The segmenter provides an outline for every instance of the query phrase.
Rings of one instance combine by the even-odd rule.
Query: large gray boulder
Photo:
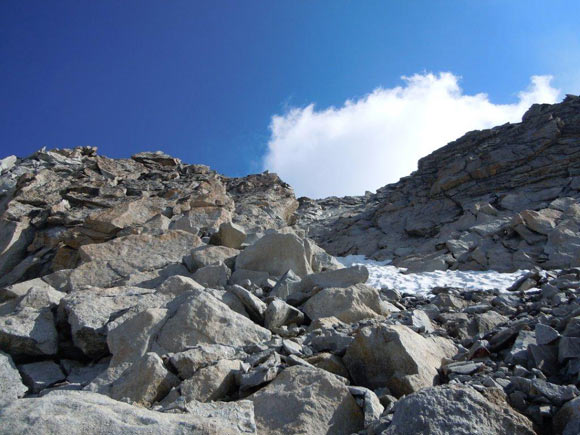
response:
[[[124,269],[141,271],[146,270],[159,269],[171,263],[180,263],[185,255],[202,243],[199,237],[182,231],[168,231],[158,236],[146,234],[125,236],[114,239],[109,242],[82,246],[79,250],[82,261],[86,262],[93,261],[108,261]]]
[[[203,402],[219,400],[227,396],[236,391],[236,373],[242,370],[242,361],[225,359],[217,361],[215,364],[208,365],[198,370],[189,378],[183,381],[180,387],[182,396],[188,401],[194,400]]]
[[[156,335],[163,325],[169,311],[164,308],[152,308],[137,312],[123,321],[115,322],[107,336],[107,344],[112,356],[109,367],[87,386],[86,390],[109,394],[112,383],[121,377],[123,373],[150,351],[153,346]]]
[[[131,308],[144,309],[158,307],[172,299],[170,294],[156,294],[150,290],[137,287],[114,287],[110,288],[92,288],[85,290],[71,293],[61,300],[59,309],[61,314],[70,324],[73,342],[86,356],[95,357],[107,353],[107,335],[112,321]]]
[[[245,269],[268,272],[273,275],[282,275],[291,269],[299,276],[303,277],[313,272],[312,267],[309,261],[305,244],[305,240],[292,233],[281,233],[273,232],[267,234],[252,245],[243,250],[236,259],[235,269]]]
[[[148,353],[133,364],[111,385],[110,394],[113,399],[128,401],[145,406],[149,406],[163,399],[171,389],[179,384],[179,378],[171,373],[164,367],[163,362],[157,354],[153,353]]]
[[[99,394],[81,391],[55,391],[40,398],[20,399],[0,408],[0,434],[12,435],[45,434],[97,435],[153,435],[164,433],[179,435],[220,433],[221,434],[256,434],[252,403],[248,401],[240,401],[233,403],[221,403],[205,404],[192,402],[186,405],[187,413],[164,413],[152,411],[120,402]]]
[[[415,392],[423,388],[435,385],[438,381],[438,371],[444,358],[450,358],[457,353],[456,347],[450,340],[440,337],[424,337],[403,325],[382,325],[374,327],[367,327],[360,330],[348,348],[343,360],[349,371],[355,385],[360,385],[373,389],[387,386],[396,397]]]
[[[270,331],[257,325],[247,318],[235,312],[218,299],[203,291],[193,291],[181,300],[175,313],[165,323],[157,337],[157,345],[169,352],[179,352],[200,344],[220,344],[236,346],[240,346],[267,341],[272,337]]]
[[[304,311],[312,321],[320,318],[333,316],[346,323],[353,323],[364,319],[384,316],[389,313],[388,307],[380,298],[378,290],[372,287],[362,284],[358,284],[345,288],[327,288],[319,292],[309,299],[304,306]]]
[[[82,264],[72,271],[69,286],[74,290],[89,287],[111,287],[125,281],[132,275],[160,270],[170,266],[182,263],[184,256],[188,255],[193,248],[201,245],[201,239],[197,236],[183,231],[171,230],[159,235],[143,234],[119,237],[104,243],[88,244],[80,247],[79,253]]]
[[[478,434],[495,435],[531,435],[535,434],[530,421],[512,409],[506,402],[503,393],[498,391],[490,392],[484,396],[469,386],[446,385],[424,389],[420,391],[407,396],[395,404],[393,419],[391,424],[383,434],[388,435],[405,435],[410,434],[443,435],[449,434],[464,435]]]
[[[335,376],[322,370],[303,366],[294,366],[284,370],[270,384],[248,397],[254,404],[256,422],[259,433],[270,434],[306,433],[314,435],[319,434],[349,434],[362,430],[364,423],[363,413],[350,393],[348,387]]]

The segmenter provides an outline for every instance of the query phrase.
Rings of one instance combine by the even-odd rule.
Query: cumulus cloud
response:
[[[284,114],[272,116],[270,127],[271,134],[264,160],[264,168],[277,173],[294,187],[297,195],[318,198],[329,196],[358,195],[396,181],[416,170],[418,159],[471,130],[488,128],[508,122],[519,122],[529,106],[535,103],[555,103],[560,91],[550,86],[551,76],[532,76],[529,88],[519,93],[515,104],[493,104],[486,94],[465,95],[459,85],[459,77],[448,72],[436,74],[419,74],[402,78],[405,85],[392,88],[379,88],[362,98],[346,101],[343,106],[317,110],[313,104],[300,108],[292,108]]]

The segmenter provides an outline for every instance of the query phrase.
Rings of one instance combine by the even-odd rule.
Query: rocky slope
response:
[[[378,259],[394,259],[394,264],[415,271],[440,270],[446,269],[511,271],[539,266],[546,269],[580,266],[580,97],[568,96],[562,103],[553,105],[533,105],[518,124],[508,124],[488,130],[471,132],[420,160],[415,173],[364,197],[330,198],[318,201],[300,198],[299,225],[309,231],[309,235],[332,255],[361,254]]]
[[[40,151],[25,159],[4,158],[0,169],[0,434],[260,433],[359,434],[489,434],[578,433],[580,426],[580,270],[577,266],[578,195],[575,157],[580,133],[580,98],[570,97],[560,105],[532,107],[521,124],[472,133],[421,161],[418,173],[365,198],[295,199],[292,189],[271,173],[228,179],[201,165],[188,165],[161,153],[143,153],[120,161],[99,156],[94,148]],[[368,270],[363,266],[344,267],[315,241],[332,253],[361,253],[394,259],[411,268],[492,268],[504,257],[503,270],[541,265],[515,282],[509,292],[439,287],[426,297],[367,286]]]

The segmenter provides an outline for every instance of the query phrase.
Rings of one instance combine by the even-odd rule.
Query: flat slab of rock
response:
[[[189,255],[190,251],[202,243],[198,236],[180,230],[171,230],[159,235],[144,234],[119,237],[108,242],[85,245],[78,250],[83,264],[74,269],[70,278],[70,286],[73,290],[91,286],[100,287],[110,287],[123,280],[127,280],[130,275],[138,273],[159,270],[174,264],[181,264],[185,255]]]
[[[59,365],[52,361],[42,361],[40,362],[32,363],[19,366],[24,382],[29,386],[31,393],[37,393],[44,389],[49,387],[58,382],[64,381],[66,377]]]
[[[348,387],[331,374],[319,369],[315,369],[303,366],[294,366],[284,370],[270,384],[247,398],[254,403],[255,418],[259,433],[285,435],[290,433],[327,434],[349,434],[362,430],[364,425],[364,417],[363,413],[350,393]]]
[[[367,268],[362,265],[357,265],[351,267],[327,271],[309,275],[302,280],[301,287],[301,291],[308,292],[315,286],[322,288],[344,288],[359,284],[365,284],[369,277],[369,273]]]
[[[241,401],[233,403],[221,403],[203,404],[193,402],[187,405],[188,413],[164,413],[152,411],[117,401],[103,395],[82,391],[56,391],[40,398],[22,399],[15,401],[0,409],[0,419],[3,423],[0,432],[14,435],[37,434],[59,434],[82,435],[105,433],[109,435],[135,435],[167,433],[182,435],[195,433],[204,434],[214,433],[225,434],[256,434],[252,403],[248,401]]]

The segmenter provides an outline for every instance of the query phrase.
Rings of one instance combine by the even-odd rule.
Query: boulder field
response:
[[[227,178],[202,165],[189,165],[160,152],[144,152],[124,160],[99,156],[93,147],[41,150],[26,158],[8,157],[0,161],[0,434],[438,434],[578,434],[580,429],[580,97],[568,96],[561,104],[532,106],[521,123],[470,133],[421,160],[417,172],[366,197],[296,199],[292,189],[277,176],[266,172],[241,178]],[[431,270],[528,270],[506,291],[437,287],[426,295],[368,286],[369,271],[363,266],[344,267],[335,255],[362,254],[375,259],[389,258],[409,273]]]

